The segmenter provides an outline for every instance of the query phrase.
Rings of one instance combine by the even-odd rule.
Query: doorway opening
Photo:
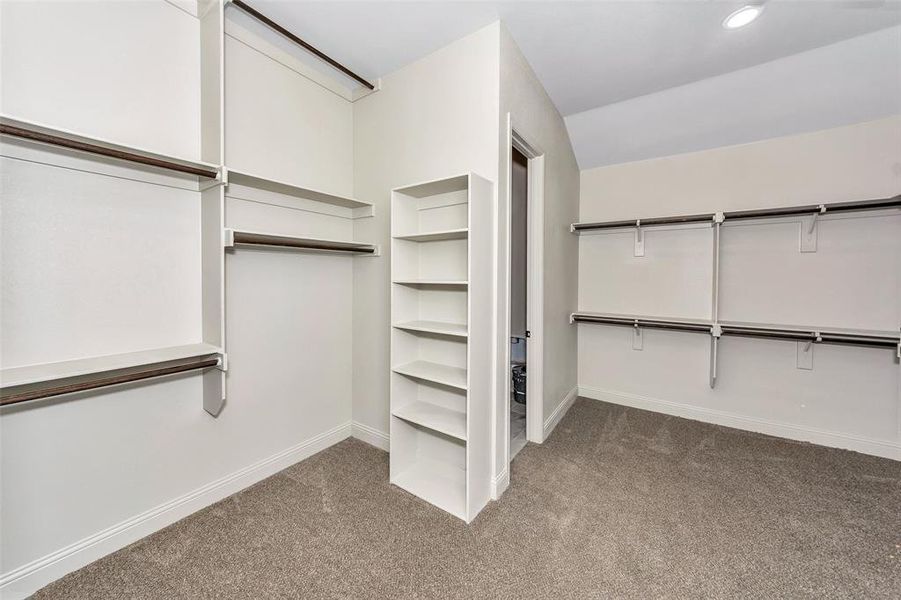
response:
[[[527,340],[530,335],[528,328],[528,276],[529,272],[528,255],[528,213],[529,159],[515,147],[512,146],[510,224],[510,339],[510,362],[509,366],[510,386],[509,418],[510,446],[510,460],[526,445],[528,404],[527,385]]]

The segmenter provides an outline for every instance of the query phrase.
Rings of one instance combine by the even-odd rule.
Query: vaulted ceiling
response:
[[[699,142],[665,143],[658,149],[649,138],[643,148],[624,153],[596,149],[586,135],[598,137],[597,144],[615,146],[613,139],[603,140],[607,115],[595,120],[591,114],[601,107],[629,104],[631,100],[709,80],[718,81],[721,76],[759,66],[901,24],[901,0],[769,0],[760,19],[742,29],[727,30],[721,26],[724,17],[748,2],[703,0],[691,1],[530,1],[526,2],[364,1],[251,0],[253,5],[361,74],[372,79],[385,75],[497,19],[504,21],[562,115],[566,118],[582,168],[696,149]],[[901,34],[859,49],[852,62],[868,63],[868,52],[879,53],[871,58],[883,68],[891,68],[901,52]],[[813,77],[835,79],[855,70],[852,65],[844,65],[842,73],[830,71],[830,54],[819,59],[800,61],[795,68],[818,71]],[[710,84],[697,90],[700,112],[691,116],[703,122],[704,94],[714,94],[718,103],[732,101],[732,96],[708,89]],[[701,146],[752,141],[736,135],[707,135]],[[860,109],[851,113],[818,120],[817,125],[837,125],[848,119],[862,119]],[[755,136],[767,137],[765,116],[755,120]],[[792,87],[791,78],[782,73],[771,84]],[[773,126],[773,135],[785,135],[792,128]],[[758,73],[749,80],[763,85],[769,80]],[[901,80],[901,75],[881,72],[881,78]],[[864,117],[885,111],[882,105],[864,113]],[[666,102],[653,104],[655,110],[667,112]],[[727,78],[722,87],[737,84]],[[691,102],[692,93],[680,98]],[[811,85],[810,72],[804,84]]]

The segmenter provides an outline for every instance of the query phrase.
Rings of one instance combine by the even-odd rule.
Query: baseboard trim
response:
[[[102,557],[126,546],[228,496],[254,484],[351,436],[353,423],[347,422],[249,466],[144,512],[32,562],[0,575],[0,597],[6,599],[25,598],[47,584]]]
[[[388,434],[372,427],[356,421],[352,422],[352,437],[356,438],[380,449],[388,452],[390,447]]]
[[[573,387],[545,421],[543,429],[543,440],[546,440],[563,417],[572,406],[579,394],[579,387]]]
[[[740,415],[622,392],[579,385],[579,396],[597,400],[724,426],[830,447],[844,449],[895,460],[901,460],[901,443],[867,438],[827,430],[823,430]]]
[[[501,473],[492,479],[491,484],[491,500],[498,500],[507,489],[509,487],[510,479],[509,467],[504,469]]]

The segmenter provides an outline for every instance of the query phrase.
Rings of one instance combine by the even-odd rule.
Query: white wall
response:
[[[493,182],[497,181],[498,155],[498,25],[494,23],[383,78],[379,92],[357,101],[354,105],[354,189],[356,198],[375,203],[375,218],[355,222],[355,238],[381,244],[384,256],[369,260],[358,259],[354,264],[353,354],[353,421],[387,436],[389,421],[389,350],[390,190],[395,187],[472,171]]]
[[[901,459],[901,414],[899,410],[899,363],[890,350],[815,345],[813,370],[798,370],[794,342],[724,338],[720,345],[719,379],[713,391],[708,386],[709,337],[686,333],[647,331],[642,351],[633,351],[629,329],[579,324],[579,382],[582,395],[712,422]],[[889,197],[901,193],[901,116],[771,140],[582,171],[580,218],[583,222]],[[901,214],[880,217],[864,213],[819,221],[817,253],[798,252],[799,221],[734,224],[722,229],[720,319],[897,331],[901,322]],[[711,229],[704,227],[685,230],[646,230],[645,257],[634,257],[632,231],[580,236],[579,309],[704,318],[710,317]]]
[[[543,298],[544,320],[543,359],[543,424],[567,399],[571,400],[576,382],[576,334],[570,328],[561,327],[576,300],[578,247],[576,239],[568,233],[569,224],[578,216],[579,171],[563,120],[509,33],[502,27],[500,43],[501,67],[500,112],[503,125],[499,133],[500,197],[507,198],[509,151],[506,127],[506,119],[509,112],[514,130],[545,156],[543,228]],[[504,406],[509,387],[507,372],[509,341],[502,334],[498,336],[498,370],[504,375],[496,381],[498,414],[504,417],[497,422],[497,435],[505,439],[508,422]],[[498,288],[503,292],[508,286],[507,227],[502,225],[499,229]],[[501,444],[496,459],[496,477],[506,469],[506,444]],[[498,304],[498,323],[509,322],[509,305],[502,299]],[[500,202],[497,222],[506,225],[508,218],[505,202]]]
[[[197,18],[161,0],[144,0],[128,2],[101,0],[95,1],[45,2],[13,1],[0,4],[0,37],[2,41],[0,109],[4,114],[166,154],[200,159],[200,98],[199,27]]]
[[[0,412],[0,527],[0,581],[3,597],[21,597],[54,579],[346,437],[351,431],[353,264],[354,258],[241,248],[226,256],[226,321],[229,355],[226,405],[217,419],[203,411],[200,375],[186,375],[6,408]],[[201,342],[200,255],[200,196],[194,183],[110,162],[52,151],[24,142],[9,142],[2,147],[2,367]],[[167,2],[2,3],[4,113],[160,151],[198,158],[200,145],[200,42],[197,18]],[[227,105],[256,109],[229,113],[228,152],[240,158],[245,144],[272,158],[270,175],[342,195],[353,190],[352,110],[347,99],[310,84],[299,71],[243,45],[239,59],[230,37]],[[230,186],[227,201],[227,225],[303,235],[351,239],[354,222],[346,215],[303,211],[297,201]],[[242,81],[250,81],[263,106],[234,96]],[[322,128],[306,126],[305,99],[323,113]],[[279,129],[254,127],[261,117],[287,124]]]

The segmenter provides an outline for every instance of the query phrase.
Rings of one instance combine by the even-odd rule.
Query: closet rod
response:
[[[860,201],[853,201],[768,209],[755,209],[723,212],[724,221],[748,219],[771,218],[802,215],[827,214],[841,212],[854,212],[897,208],[901,208],[901,194],[894,197]],[[573,223],[570,229],[574,232],[642,226],[707,222],[713,223],[716,216],[715,212],[702,214],[682,215],[625,220],[598,222]]]
[[[214,171],[154,158],[126,151],[109,148],[102,146],[74,140],[21,127],[4,124],[0,124],[0,134],[8,135],[47,144],[117,159],[214,179],[218,174]]]
[[[713,213],[705,214],[644,218],[640,219],[584,223],[575,223],[571,226],[573,232],[588,230],[594,230],[620,228],[650,225],[679,224],[702,222],[708,222],[712,223],[715,215]]]
[[[302,47],[336,69],[360,83],[371,90],[375,89],[374,85],[316,48],[299,37],[248,5],[241,0],[230,0],[234,5]]]
[[[897,335],[876,335],[863,333],[788,329],[749,325],[720,325],[721,335],[762,338],[793,341],[889,348],[897,348],[901,342],[901,332]],[[573,313],[570,320],[575,323],[591,323],[632,327],[684,331],[712,334],[714,327],[712,323],[683,321],[662,319],[649,319],[632,317]]]
[[[775,339],[781,339],[795,341],[877,347],[896,348],[899,343],[899,336],[885,336],[850,333],[802,331],[763,327],[738,326],[722,325],[721,330],[722,335],[730,335],[742,337],[757,337]]]
[[[204,369],[217,366],[219,362],[218,357],[200,357],[176,365],[164,366],[150,365],[143,369],[123,374],[103,377],[50,387],[17,392],[0,394],[0,407],[28,401],[106,387],[200,369]]]
[[[304,239],[273,235],[234,231],[234,244],[255,245],[260,245],[292,248],[367,254],[374,254],[376,249],[369,245],[346,242]]]
[[[723,212],[726,221],[733,220],[820,214],[827,214],[839,212],[853,212],[897,208],[901,208],[901,194],[890,198],[877,199],[861,201],[853,201],[791,207],[767,209],[759,209]]]
[[[684,331],[702,332],[709,333],[711,329],[711,324],[705,323],[696,323],[655,319],[632,318],[626,317],[593,315],[574,313],[571,318],[572,322],[596,323],[632,327],[660,329]]]

